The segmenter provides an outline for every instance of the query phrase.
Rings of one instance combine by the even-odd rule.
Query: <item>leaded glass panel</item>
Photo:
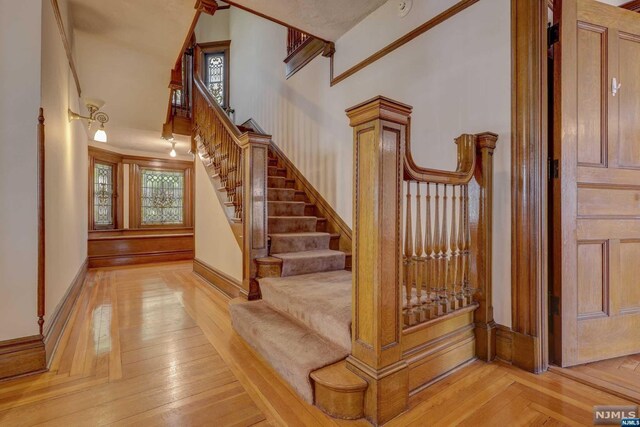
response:
[[[225,86],[224,78],[225,74],[225,57],[224,53],[206,54],[207,84],[207,88],[220,105],[224,107],[225,92],[224,94]]]
[[[113,183],[113,166],[99,163],[95,163],[94,170],[94,226],[110,226],[114,224],[113,193],[114,188]]]
[[[180,225],[184,223],[184,212],[183,208],[184,198],[184,172],[178,171],[162,171],[147,169],[141,169],[141,221],[142,225]]]

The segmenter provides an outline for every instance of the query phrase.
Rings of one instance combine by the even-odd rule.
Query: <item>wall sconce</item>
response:
[[[107,141],[107,136],[104,125],[109,121],[109,117],[106,113],[99,111],[106,102],[94,99],[84,101],[89,112],[89,116],[83,116],[74,112],[70,108],[68,111],[68,118],[70,122],[74,120],[79,120],[83,119],[88,121],[88,129],[90,130],[93,123],[97,121],[101,125],[96,131],[93,138],[96,141],[106,143]]]

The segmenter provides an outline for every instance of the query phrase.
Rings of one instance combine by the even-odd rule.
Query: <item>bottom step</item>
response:
[[[252,347],[309,403],[313,403],[313,391],[309,373],[347,358],[348,352],[325,339],[310,329],[276,310],[264,301],[247,302],[240,297],[231,301],[229,308],[233,327],[240,336]]]
[[[315,394],[315,404],[326,413],[336,418],[349,419],[358,419],[364,417],[364,396],[368,385],[366,381],[358,376],[347,368],[345,360],[310,373],[314,382]]]

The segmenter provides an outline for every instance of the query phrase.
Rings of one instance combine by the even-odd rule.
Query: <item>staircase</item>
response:
[[[345,270],[347,255],[337,249],[339,235],[327,233],[327,219],[316,217],[316,209],[305,192],[295,189],[295,180],[274,153],[270,150],[269,157],[267,201],[268,205],[269,257],[257,259],[259,285],[262,297],[259,301],[234,300],[230,307],[233,326],[248,344],[252,347],[309,403],[314,403],[314,384],[310,376],[312,372],[344,360],[351,353],[351,308],[352,276],[350,271]],[[355,384],[361,392],[366,386],[366,382],[356,379]],[[332,367],[332,371],[347,369],[339,365]]]

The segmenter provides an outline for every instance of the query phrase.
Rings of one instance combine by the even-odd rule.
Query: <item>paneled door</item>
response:
[[[554,48],[554,132],[550,170],[553,195],[552,228],[552,288],[559,304],[551,304],[552,320],[552,360],[563,367],[640,352],[640,14],[590,0],[555,0],[554,20],[559,24],[560,42]]]

